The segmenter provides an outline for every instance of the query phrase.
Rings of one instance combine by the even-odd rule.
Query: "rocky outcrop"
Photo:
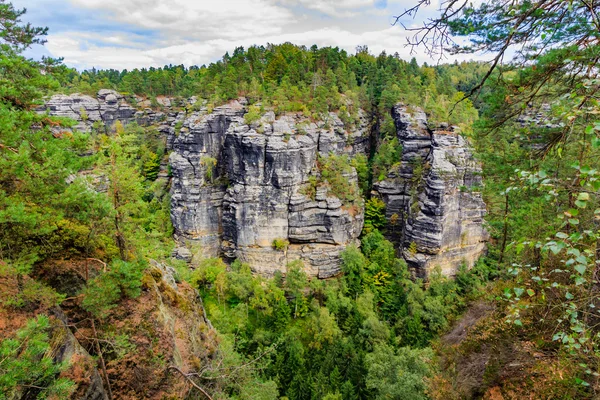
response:
[[[48,112],[54,116],[69,118],[76,122],[75,129],[84,132],[90,132],[95,125],[105,127],[110,130],[118,120],[125,124],[135,120],[135,115],[137,110],[127,103],[122,95],[115,91],[106,89],[102,89],[98,93],[96,98],[86,95],[79,94],[65,95],[59,94],[52,96],[37,112]]]
[[[428,125],[424,112],[417,108],[410,109],[400,103],[392,111],[399,141],[402,146],[401,162],[392,168],[385,180],[374,183],[374,192],[386,203],[386,216],[389,222],[388,236],[398,247],[417,277],[426,278],[434,268],[440,267],[443,274],[453,276],[463,262],[470,268],[484,251],[488,235],[483,225],[486,208],[479,191],[482,184],[480,165],[474,158],[466,140],[451,127],[445,126],[433,128]]]
[[[203,110],[187,118],[174,142],[170,160],[173,173],[172,194],[172,218],[178,239],[204,256],[222,255],[248,263],[254,271],[270,276],[277,270],[284,271],[288,262],[298,259],[303,261],[307,272],[313,276],[328,277],[339,273],[339,254],[349,244],[355,242],[362,228],[363,216],[361,207],[351,207],[330,194],[324,185],[318,187],[314,200],[303,193],[311,178],[319,181],[318,156],[352,154],[365,146],[366,123],[349,133],[335,114],[330,114],[329,122],[316,123],[300,115],[286,115],[276,118],[274,112],[268,112],[258,120],[248,125],[244,120],[245,108],[243,102],[233,102],[206,114]],[[356,173],[347,176],[349,184],[357,186]]]
[[[175,230],[176,238],[181,242],[193,243],[202,256],[218,256],[220,252],[220,241],[223,230],[222,219],[223,200],[228,183],[228,176],[224,167],[223,154],[226,133],[233,122],[241,125],[245,111],[241,103],[235,102],[229,105],[217,108],[208,115],[206,109],[194,113],[183,122],[179,131],[173,133],[172,143],[172,152],[169,159],[172,173],[171,202],[171,217]]]
[[[74,119],[78,130],[89,131],[102,125],[108,132],[118,120],[125,125],[134,121],[143,126],[153,125],[164,136],[170,156],[161,166],[160,178],[167,183],[171,174],[171,217],[179,245],[172,256],[189,262],[195,258],[221,256],[246,262],[256,271],[270,276],[297,258],[304,262],[307,272],[314,276],[329,277],[339,273],[340,253],[348,244],[356,242],[363,225],[362,204],[347,204],[333,195],[321,177],[319,156],[368,154],[370,144],[369,123],[361,110],[355,127],[346,126],[336,113],[329,113],[318,123],[299,114],[276,115],[269,111],[256,121],[245,122],[247,106],[244,98],[210,110],[196,98],[185,100],[158,97],[153,109],[150,101],[139,97],[125,98],[114,91],[100,90],[96,98],[83,95],[55,95],[39,111]],[[427,277],[432,268],[440,266],[444,274],[452,276],[463,262],[470,267],[484,250],[487,233],[483,227],[485,207],[478,189],[481,185],[480,168],[464,138],[448,126],[431,127],[421,109],[397,105],[392,112],[402,150],[401,162],[392,168],[385,179],[374,184],[374,194],[385,201],[388,224],[386,235],[393,241],[418,277]],[[357,187],[356,171],[342,173],[350,187]]]
[[[185,112],[178,110],[182,107],[174,107],[175,102],[165,97],[157,98],[158,106],[162,108],[156,111],[150,107],[150,101],[138,97],[126,98],[115,90],[101,89],[95,98],[89,95],[77,94],[66,95],[62,94],[53,95],[44,105],[36,110],[40,113],[48,112],[52,116],[68,118],[76,122],[73,128],[81,132],[90,132],[94,129],[106,132],[114,130],[115,124],[118,120],[124,125],[135,122],[142,126],[157,125],[158,130],[166,136],[174,134],[174,126],[185,118]],[[182,105],[184,106],[195,103],[196,98],[191,98]],[[62,126],[60,130],[66,130]]]
[[[52,321],[50,339],[51,351],[54,362],[59,365],[67,365],[70,367],[63,374],[76,383],[75,393],[71,397],[72,399],[83,400],[108,400],[108,396],[104,388],[103,382],[99,372],[96,366],[96,362],[86,350],[81,345],[67,326],[67,318],[59,307],[52,310],[55,317]]]

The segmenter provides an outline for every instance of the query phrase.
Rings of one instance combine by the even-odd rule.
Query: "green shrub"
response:
[[[365,223],[369,223],[374,227],[379,229],[385,226],[387,222],[385,215],[385,211],[386,207],[385,203],[379,198],[373,197],[366,202],[365,207]]]
[[[342,105],[339,110],[338,115],[340,119],[343,123],[346,128],[349,129],[354,127],[354,119],[349,113],[347,109],[346,105]]]
[[[256,106],[257,105],[253,105],[248,108],[248,112],[244,115],[244,120],[247,125],[250,125],[260,120],[261,116],[260,107]]]
[[[160,171],[160,157],[156,153],[150,152],[147,158],[142,167],[143,171],[143,175],[145,176],[147,180],[152,181],[156,180]]]
[[[87,122],[89,118],[89,117],[85,108],[81,107],[80,110],[80,117],[82,121]]]
[[[361,154],[357,154],[351,161],[351,165],[356,169],[358,177],[359,187],[363,196],[365,196],[369,192],[370,178],[370,171],[368,159],[365,155]]]
[[[83,299],[82,304],[83,308],[99,318],[107,316],[110,311],[118,302],[123,297],[135,298],[141,294],[142,278],[146,265],[143,261],[129,262],[119,260],[115,260],[108,266],[107,270],[90,280],[83,292]]]
[[[289,241],[283,238],[277,238],[273,240],[272,245],[273,249],[279,251],[285,251],[289,245]]]
[[[178,136],[183,126],[183,121],[179,121],[175,124],[174,128],[176,136],[177,134]]]
[[[319,183],[317,178],[313,176],[310,176],[307,184],[306,184],[299,189],[299,193],[304,195],[314,201],[316,197],[316,190],[318,186]]]
[[[15,338],[4,339],[0,344],[0,398],[5,399],[30,398],[45,399],[51,398],[62,399],[70,398],[71,393],[75,390],[75,383],[65,378],[58,378],[58,374],[68,366],[64,364],[56,364],[51,355],[49,332],[50,328],[50,319],[44,315],[40,315],[36,319],[32,319],[27,322],[26,326],[18,331]]]
[[[224,274],[226,270],[226,266],[222,259],[218,258],[210,258],[206,259],[203,259],[195,270],[191,273],[190,282],[196,286],[212,285],[218,279],[219,275]]]
[[[391,168],[393,166],[400,161],[402,152],[402,147],[399,143],[397,137],[392,139],[387,139],[382,142],[377,151],[373,159],[373,176],[379,181],[384,180]]]
[[[353,204],[359,200],[360,198],[357,187],[351,183],[347,176],[352,170],[349,157],[346,155],[337,156],[332,154],[327,157],[319,157],[319,162],[322,180],[327,182],[329,185],[329,192],[341,200],[343,204],[348,205]]]
[[[205,172],[205,176],[206,180],[212,183],[213,181],[214,173],[217,162],[218,161],[214,158],[209,156],[203,156],[200,161],[201,166],[202,166],[206,169]]]

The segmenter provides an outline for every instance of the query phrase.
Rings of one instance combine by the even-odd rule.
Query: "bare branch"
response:
[[[201,392],[207,399],[212,400],[214,399],[206,392],[206,390],[201,387],[197,384],[190,378],[188,374],[184,373],[182,370],[175,366],[171,365],[166,369],[168,370],[172,369],[176,371],[187,380],[190,384]]]

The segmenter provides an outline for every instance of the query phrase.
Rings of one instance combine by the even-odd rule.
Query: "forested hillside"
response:
[[[598,108],[597,46],[586,50],[553,48],[538,59],[530,55],[523,64],[490,71],[487,63],[467,62],[429,66],[359,47],[354,55],[337,48],[285,44],[238,48],[217,62],[198,67],[171,66],[127,71],[103,70],[78,71],[53,60],[34,61],[22,55],[30,45],[42,43],[47,30],[23,23],[27,14],[0,0],[0,399],[28,399],[446,399],[595,398],[598,394],[598,213]],[[362,229],[358,241],[346,240],[333,276],[312,275],[302,259],[287,262],[283,269],[260,275],[254,265],[227,256],[232,244],[222,237],[217,257],[208,256],[176,227],[192,210],[172,208],[182,191],[173,185],[188,185],[191,197],[208,190],[210,202],[199,203],[205,212],[218,195],[236,206],[241,188],[253,185],[236,171],[267,170],[267,161],[248,160],[253,141],[294,150],[313,137],[318,137],[314,159],[302,152],[302,161],[310,160],[299,194],[325,209],[328,216],[350,215]],[[466,261],[450,274],[434,267],[422,274],[406,261],[424,252],[415,242],[396,241],[404,217],[419,222],[430,208],[445,216],[443,200],[431,206],[435,183],[450,195],[486,201],[487,253],[471,266]],[[451,27],[458,34],[486,34],[485,15],[472,10]],[[393,184],[404,185],[407,214],[386,212],[391,203],[380,188]],[[443,174],[433,162],[458,166],[463,175],[460,187],[442,186],[454,178]],[[205,149],[221,139],[232,154],[213,153],[186,159],[196,146]],[[296,243],[280,237],[267,244],[269,251],[287,256]],[[476,156],[467,167],[452,151],[438,155],[441,144],[465,154],[469,140]],[[422,161],[401,134],[428,141]],[[321,134],[340,135],[340,152],[325,151]],[[574,8],[580,27],[593,24]],[[179,170],[189,159],[193,180]],[[234,138],[245,146],[236,154]],[[275,174],[275,189],[285,179]],[[65,108],[70,118],[55,116]],[[467,248],[467,234],[457,239]],[[519,2],[524,13],[533,5]],[[579,31],[566,29],[563,38]],[[430,251],[448,251],[443,245]]]

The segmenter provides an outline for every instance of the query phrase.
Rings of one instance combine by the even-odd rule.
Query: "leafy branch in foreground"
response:
[[[64,369],[65,365],[57,365],[49,354],[50,348],[48,332],[50,328],[50,322],[47,316],[42,315],[35,319],[29,320],[26,326],[17,332],[16,337],[3,340],[0,344],[0,397],[9,399],[16,398],[67,398],[75,388],[74,382],[61,377],[57,379],[57,375]]]
[[[598,91],[597,86],[586,92],[580,92],[583,80],[596,78],[599,71],[595,67],[600,57],[600,7],[599,3],[582,0],[566,2],[562,0],[542,0],[535,2],[523,0],[485,1],[477,7],[467,0],[449,0],[441,3],[439,15],[424,22],[423,26],[405,28],[414,34],[407,41],[412,48],[423,47],[432,56],[442,57],[445,52],[452,54],[492,54],[488,69],[484,76],[464,97],[470,97],[479,92],[491,77],[508,87],[507,100],[495,123],[496,127],[522,113],[523,107],[541,98],[556,97],[567,94],[574,90],[591,97]],[[421,8],[431,5],[429,0],[419,0],[417,4],[396,17],[395,23],[403,24],[404,17],[414,17]],[[459,36],[466,40],[457,43]]]

